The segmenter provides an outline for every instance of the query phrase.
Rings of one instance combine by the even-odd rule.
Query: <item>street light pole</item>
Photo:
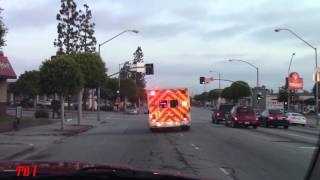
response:
[[[100,51],[101,47],[102,46],[107,43],[121,35],[127,32],[139,33],[139,31],[137,30],[125,30],[123,31],[109,39],[99,44],[98,45],[98,52],[100,59],[101,57]],[[97,104],[98,102],[97,109],[97,119],[99,122],[101,118],[100,117],[100,87],[98,87],[97,90]],[[120,92],[119,93],[120,95]]]
[[[256,69],[256,80],[257,78],[256,82],[256,86],[259,87],[260,86],[259,81],[259,68],[256,66],[247,61],[238,59],[229,59],[229,62],[235,61],[239,61],[247,64]]]
[[[287,97],[287,107],[288,105],[287,111],[290,112],[290,98],[291,100],[290,96],[291,92],[290,94],[289,85],[287,88],[288,99]],[[288,78],[290,74],[290,72],[291,66],[293,58],[293,57],[295,54],[296,53],[292,53],[292,54],[289,66],[288,71]]]
[[[302,41],[310,47],[315,51],[315,68],[316,70],[318,66],[317,53],[317,48],[313,46],[309,43],[303,39],[294,32],[291,30],[287,28],[279,28],[274,30],[276,32],[283,31],[281,30],[287,31]],[[318,82],[317,82],[318,80],[316,79],[316,84],[315,82],[316,90],[315,94],[316,96],[315,100],[316,104],[316,119],[317,117],[316,126],[320,125],[319,124],[319,115],[318,117],[319,109],[319,103],[318,98],[319,100],[319,94],[318,90],[319,92]]]

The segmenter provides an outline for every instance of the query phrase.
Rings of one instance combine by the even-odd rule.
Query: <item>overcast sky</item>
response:
[[[284,80],[287,73],[289,61],[292,53],[296,52],[291,69],[300,73],[304,79],[305,89],[310,90],[312,86],[312,75],[315,64],[314,51],[298,39],[285,31],[277,33],[273,32],[275,28],[283,27],[290,28],[314,46],[319,48],[320,18],[320,0],[277,0],[273,1],[261,0],[250,1],[246,0],[141,0],[78,0],[77,4],[80,9],[85,2],[91,7],[96,28],[96,35],[98,42],[102,42],[126,29],[138,29],[140,34],[127,33],[108,43],[101,48],[101,54],[111,74],[117,71],[119,63],[132,59],[132,54],[138,46],[142,47],[145,63],[154,63],[155,75],[147,77],[148,87],[189,87],[192,93],[201,93],[204,87],[199,84],[199,76],[216,76],[216,74],[210,74],[209,70],[221,71],[223,79],[236,80],[245,80],[253,87],[256,82],[256,76],[255,69],[243,63],[225,61],[230,58],[247,60],[260,68],[260,79],[262,84],[270,88],[276,89],[284,84]],[[38,69],[42,61],[57,52],[52,43],[57,36],[56,29],[57,22],[55,18],[60,6],[60,0],[0,0],[0,7],[4,9],[2,15],[9,31],[6,37],[7,45],[4,49],[5,55],[9,57],[15,70],[18,75],[27,70]],[[218,82],[207,85],[207,89],[218,88]],[[223,82],[223,88],[231,83]]]

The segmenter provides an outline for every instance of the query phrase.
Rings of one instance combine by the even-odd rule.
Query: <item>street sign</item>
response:
[[[140,72],[141,73],[145,73],[145,67],[144,63],[137,63],[135,64],[131,64],[130,67],[130,71]]]

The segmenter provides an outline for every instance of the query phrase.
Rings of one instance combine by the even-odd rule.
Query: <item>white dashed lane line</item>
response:
[[[195,148],[197,150],[201,149],[194,144],[191,144],[191,146]]]
[[[303,146],[298,148],[305,149],[311,149],[312,150],[317,149],[317,147],[311,146]]]

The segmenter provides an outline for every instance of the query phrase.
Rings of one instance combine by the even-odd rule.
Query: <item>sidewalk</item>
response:
[[[59,119],[51,120],[53,123],[45,125],[35,126],[27,128],[22,129],[17,131],[12,131],[0,133],[0,160],[8,160],[13,159],[19,156],[22,156],[29,153],[42,150],[46,148],[51,145],[59,143],[65,138],[79,134],[87,131],[92,128],[100,125],[106,123],[106,118],[105,118],[100,121],[96,121],[96,116],[91,117],[87,117],[83,119],[80,126],[77,125],[77,118],[70,119],[66,119],[64,123],[64,129],[65,130],[61,131],[61,123]],[[102,117],[107,117],[104,113]]]
[[[316,127],[316,123],[317,121],[316,116],[310,116],[308,117],[307,118],[307,126],[312,128],[316,128],[320,129],[320,126]]]

